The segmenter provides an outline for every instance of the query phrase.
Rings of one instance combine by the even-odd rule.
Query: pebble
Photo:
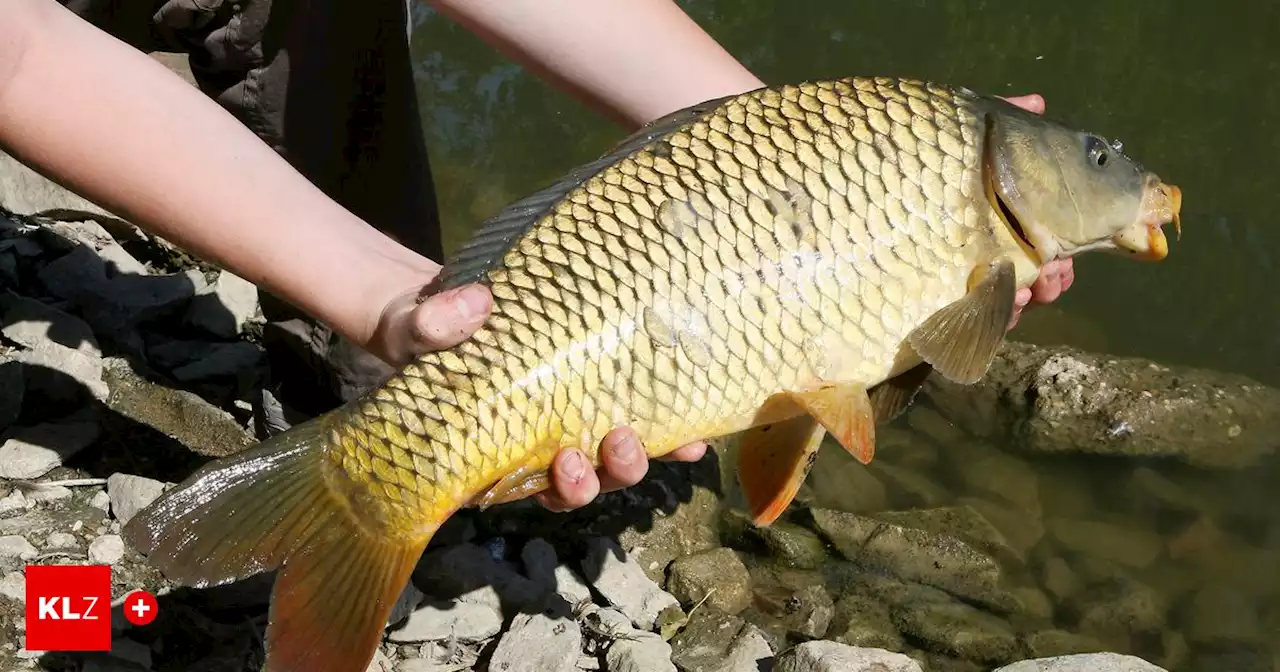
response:
[[[44,545],[46,549],[64,549],[75,548],[77,544],[76,537],[70,533],[60,532],[54,532],[49,535]]]
[[[0,578],[0,594],[13,600],[21,602],[25,602],[25,577],[23,573],[18,571],[12,571]]]
[[[89,503],[93,507],[106,512],[110,510],[110,498],[108,494],[105,490],[100,490],[94,494]]]
[[[676,667],[672,661],[672,647],[656,635],[648,634],[644,636],[618,640],[612,643],[606,653],[606,664],[608,672],[676,672]]]
[[[115,473],[107,478],[107,493],[110,504],[110,509],[117,521],[123,524],[127,523],[138,511],[146,507],[163,493],[165,484],[159,481],[139,476],[120,473]]]
[[[645,572],[643,568],[624,552],[615,541],[602,537],[595,537],[587,540],[587,553],[582,563],[583,572],[609,604],[626,614],[639,629],[652,632],[661,611],[672,606],[679,607],[679,603],[674,596],[662,590]]]
[[[582,647],[582,633],[578,623],[568,618],[551,616],[545,613],[529,614],[521,613],[514,618],[510,628],[499,640],[490,660],[488,669],[497,672],[574,672],[577,668],[577,663]]]
[[[992,672],[1166,672],[1164,669],[1137,657],[1113,653],[1090,653],[1020,661],[997,669]]]
[[[34,559],[38,554],[37,549],[25,538],[19,535],[8,535],[4,536],[0,536],[0,558],[17,558],[24,561]]]
[[[98,564],[115,564],[123,558],[125,551],[124,543],[120,535],[108,534],[96,538],[89,544],[88,555],[90,562]]]
[[[903,654],[890,652],[882,649],[854,647],[829,641],[809,641],[785,652],[778,657],[774,672],[923,672],[915,660]]]

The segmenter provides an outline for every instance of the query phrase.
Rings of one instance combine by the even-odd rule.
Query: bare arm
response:
[[[0,0],[0,147],[57,182],[141,226],[280,295],[360,344],[373,338],[382,309],[398,295],[434,276],[439,266],[396,243],[333,202],[226,111],[146,55],[94,28],[52,0]]]
[[[430,5],[472,31],[495,48],[624,126],[635,127],[665,114],[705,100],[758,88],[764,84],[708,35],[671,0],[426,0]]]

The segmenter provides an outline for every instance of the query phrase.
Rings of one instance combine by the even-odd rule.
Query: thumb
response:
[[[467,339],[485,322],[492,307],[492,297],[486,286],[471,284],[441,292],[427,297],[414,309],[410,322],[411,335],[413,342],[411,348],[415,354],[452,347]]]

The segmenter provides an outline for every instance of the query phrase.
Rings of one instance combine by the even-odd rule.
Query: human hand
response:
[[[470,337],[485,322],[492,307],[492,296],[483,285],[468,285],[437,293],[420,300],[417,291],[407,292],[396,298],[383,312],[369,348],[394,366],[403,366],[419,354],[453,347]],[[586,456],[579,449],[565,448],[558,453],[550,471],[550,488],[534,496],[544,507],[556,511],[572,510],[588,504],[599,494],[635,485],[647,474],[648,458],[635,431],[621,426],[606,435],[599,446],[603,466],[598,470],[591,470]],[[699,441],[680,448],[664,456],[664,460],[697,461],[705,455],[707,443]]]
[[[1074,280],[1073,260],[1069,258],[1053,260],[1043,265],[1037,279],[1030,288],[1019,289],[1015,295],[1014,312],[1008,328],[1013,329],[1017,324],[1024,309],[1036,305],[1042,305],[1051,303],[1059,298],[1061,294],[1069,289]],[[1045,102],[1042,96],[1035,94],[1028,94],[1004,99],[1011,103],[1036,114],[1044,114]]]

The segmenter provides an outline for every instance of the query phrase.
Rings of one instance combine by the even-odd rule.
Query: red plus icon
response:
[[[143,626],[152,622],[157,615],[158,605],[156,598],[150,592],[139,590],[131,593],[127,596],[123,604],[125,618],[131,623],[138,626]]]

